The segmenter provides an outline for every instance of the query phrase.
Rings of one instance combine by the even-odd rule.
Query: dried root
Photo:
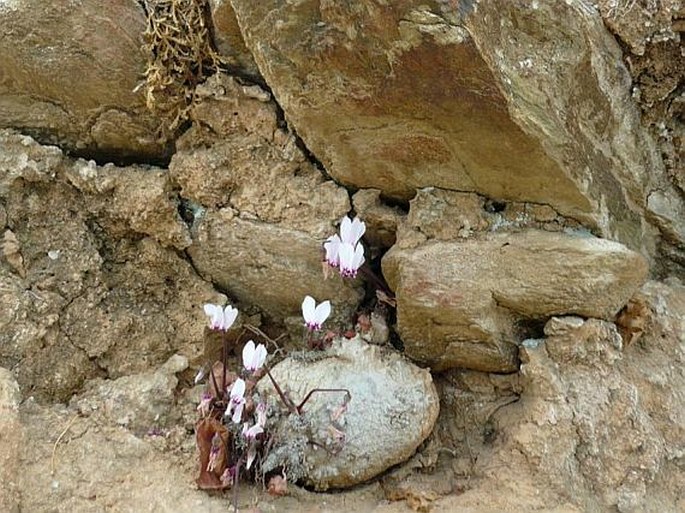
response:
[[[148,55],[148,61],[144,84],[147,108],[162,119],[160,138],[166,139],[187,120],[195,98],[195,87],[208,76],[218,71],[221,66],[221,61],[212,44],[209,20],[209,8],[206,0],[144,0],[144,5],[147,15],[148,25],[144,34],[146,43],[143,48]]]

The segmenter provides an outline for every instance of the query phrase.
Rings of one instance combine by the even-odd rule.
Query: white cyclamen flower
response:
[[[357,217],[352,220],[346,216],[341,220],[340,231],[340,238],[342,243],[348,243],[354,246],[356,245],[364,234],[366,229],[365,223],[363,222]]]
[[[234,383],[230,391],[230,397],[228,406],[226,411],[225,416],[231,416],[234,423],[240,423],[243,411],[246,401],[244,396],[246,385],[245,381],[239,378]]]
[[[362,244],[357,244],[356,247],[348,243],[341,243],[339,250],[339,258],[340,272],[341,276],[353,278],[356,277],[358,270],[364,262],[364,250]]]
[[[325,301],[317,306],[315,300],[310,296],[306,296],[303,301],[302,306],[302,311],[306,327],[311,331],[316,331],[320,329],[323,323],[328,317],[330,315],[331,309],[330,301]]]
[[[247,422],[243,424],[242,435],[249,441],[255,440],[258,435],[264,432],[263,427],[258,424],[253,425],[252,427],[248,428],[248,424]]]
[[[254,343],[251,339],[244,347],[242,353],[244,368],[250,372],[254,372],[262,367],[266,359],[267,351],[264,345],[260,343],[256,348]]]
[[[338,255],[341,242],[340,237],[336,234],[327,239],[324,244],[325,254],[325,260],[327,264],[334,268],[337,268],[339,264],[339,259]]]
[[[235,321],[239,311],[228,304],[225,308],[220,305],[212,304],[204,304],[204,313],[209,317],[210,325],[211,329],[223,331],[228,331]]]
[[[267,409],[268,407],[266,402],[260,402],[256,408],[257,424],[263,428],[265,427],[267,419]]]

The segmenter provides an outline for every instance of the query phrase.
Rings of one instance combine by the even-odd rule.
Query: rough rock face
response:
[[[355,309],[361,297],[360,284],[342,283],[338,278],[324,281],[322,271],[322,242],[335,231],[335,223],[350,210],[350,200],[345,190],[323,176],[304,156],[292,136],[279,127],[275,107],[268,93],[255,86],[246,87],[229,77],[219,75],[210,80],[201,92],[205,99],[192,111],[197,124],[179,142],[180,151],[174,156],[170,166],[171,174],[181,187],[181,194],[196,204],[192,246],[187,249],[195,266],[205,277],[241,301],[258,306],[274,316],[298,315],[303,297],[308,294],[320,300],[331,299],[337,316],[344,319]]]
[[[24,435],[19,416],[19,406],[21,398],[18,385],[9,370],[0,367],[0,510],[12,513],[18,510],[20,492],[18,478],[20,474],[20,458],[22,442],[24,442]]]
[[[0,128],[16,128],[46,143],[56,144],[72,150],[105,156],[151,158],[161,155],[163,149],[155,138],[156,122],[146,111],[144,95],[133,91],[143,74],[146,58],[141,49],[145,20],[144,11],[138,3],[128,0],[114,0],[104,3],[95,0],[46,2],[38,0],[20,0],[0,3],[0,25],[4,26],[0,40]]]
[[[431,185],[454,190],[473,191],[492,198],[548,204],[562,214],[585,222],[602,234],[649,252],[654,251],[653,235],[642,219],[648,189],[659,182],[664,171],[653,144],[640,128],[637,111],[630,97],[628,72],[616,63],[620,58],[619,48],[604,28],[599,14],[580,1],[545,5],[521,1],[439,2],[429,5],[407,0],[389,5],[361,1],[345,7],[334,2],[309,1],[292,3],[231,1],[247,45],[288,118],[308,146],[337,180],[358,187],[375,187],[390,195],[410,196],[414,188]]]
[[[592,237],[528,230],[520,233],[491,233],[460,242],[429,242],[415,249],[392,248],[383,259],[384,274],[397,297],[398,329],[408,355],[438,370],[459,366],[485,371],[511,372],[517,369],[517,341],[521,340],[522,323],[526,320],[544,319],[552,315],[574,314],[611,320],[646,279],[648,266],[643,258],[620,244]]]
[[[237,21],[235,14],[229,0],[209,0],[214,28],[214,33],[217,49],[224,58],[235,66],[242,72],[254,76],[259,76],[259,71],[250,51],[245,46]]]
[[[291,479],[300,481],[319,490],[349,487],[367,480],[410,457],[430,433],[439,413],[439,400],[430,373],[415,366],[397,354],[366,343],[358,339],[336,341],[331,349],[320,355],[313,353],[311,359],[291,357],[275,366],[272,372],[277,381],[297,402],[314,388],[347,389],[352,395],[345,411],[339,411],[345,393],[318,393],[305,404],[303,416],[289,415],[279,421],[275,443],[263,464],[265,471],[285,466]],[[278,399],[272,385],[264,380],[260,384],[278,404]]]
[[[153,372],[124,376],[115,380],[94,379],[90,381],[79,395],[72,398],[71,404],[81,415],[99,423],[122,426],[139,436],[156,429],[171,428],[181,420],[181,416],[175,404],[175,392],[179,382],[175,374],[185,370],[188,366],[187,358],[175,354],[163,365]]]
[[[167,172],[138,166],[123,169],[112,166],[101,167],[64,157],[57,148],[41,147],[28,137],[4,131],[0,139],[0,191],[5,213],[5,228],[11,230],[13,243],[4,243],[0,271],[4,304],[12,305],[0,315],[0,362],[13,370],[23,390],[30,390],[38,397],[66,400],[87,379],[107,372],[111,377],[143,371],[164,361],[177,351],[194,360],[203,351],[202,328],[205,321],[199,305],[218,296],[175,251],[189,244],[187,228],[178,216],[176,200],[169,192]]]
[[[634,298],[645,305],[644,333],[639,340],[625,347],[614,325],[605,321],[572,317],[553,318],[545,327],[546,338],[524,342],[520,376],[500,376],[464,371],[447,372],[439,385],[443,402],[433,445],[457,454],[452,467],[457,483],[469,480],[465,493],[440,499],[434,509],[441,511],[484,511],[645,512],[680,512],[685,505],[685,476],[681,465],[685,447],[683,408],[685,401],[685,374],[682,363],[685,352],[685,287],[648,282]]]

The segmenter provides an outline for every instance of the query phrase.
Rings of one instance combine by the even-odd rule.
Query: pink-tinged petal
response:
[[[325,301],[316,307],[315,316],[314,314],[316,324],[320,327],[329,316],[331,312],[331,306],[330,301]]]
[[[255,343],[250,339],[245,345],[242,352],[243,366],[249,371],[254,371],[253,364],[255,353]]]
[[[256,349],[254,358],[253,362],[254,364],[254,370],[261,368],[264,364],[268,353],[266,348],[263,344],[259,344]]]
[[[241,422],[243,410],[246,403],[242,402],[236,406],[232,416],[232,421],[237,424]]]
[[[303,317],[306,323],[308,324],[315,321],[315,299],[308,295],[304,299],[302,305],[302,309]]]
[[[339,247],[341,243],[340,237],[336,234],[328,238],[324,244],[324,248],[326,253],[325,259],[328,264],[333,267],[337,267],[339,264]]]
[[[263,433],[264,431],[260,425],[256,424],[248,428],[248,423],[244,423],[242,431],[242,435],[249,440],[255,440],[258,435]]]
[[[228,331],[234,323],[237,317],[239,312],[237,308],[232,307],[231,305],[227,305],[223,313],[223,330]]]
[[[257,424],[263,428],[266,424],[267,416],[267,403],[261,402],[256,406]]]

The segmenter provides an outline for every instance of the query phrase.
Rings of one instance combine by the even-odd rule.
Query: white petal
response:
[[[253,370],[252,366],[255,354],[255,343],[251,340],[245,344],[242,353],[243,363],[244,367],[248,370]]]
[[[231,305],[227,305],[223,313],[224,327],[222,328],[226,331],[233,325],[237,317],[239,312],[237,308],[233,308]]]
[[[240,404],[236,406],[235,410],[232,416],[232,419],[234,423],[240,423],[242,416],[243,410],[245,405],[244,403],[240,403]]]
[[[221,306],[213,304],[205,304],[203,308],[206,315],[209,316],[210,327],[213,329],[221,328],[222,314],[222,310]]]
[[[365,260],[364,255],[364,249],[361,243],[356,245],[354,256],[352,263],[354,270],[359,269]]]
[[[351,234],[351,238],[350,243],[355,244],[359,241],[364,234],[366,229],[365,223],[361,221],[358,217],[354,217],[356,218],[352,221]]]
[[[352,222],[349,217],[345,216],[341,221],[340,230],[340,237],[343,243],[349,242],[352,235]]]
[[[352,245],[348,243],[341,243],[339,251],[340,267],[341,271],[348,269],[351,269],[354,257],[354,249]]]
[[[243,398],[245,392],[246,384],[244,380],[240,378],[238,378],[233,385],[230,392],[230,397],[233,398],[240,397],[238,398]]]
[[[254,461],[256,457],[256,447],[255,445],[251,445],[248,449],[248,455],[246,463],[246,468],[249,470]]]
[[[255,354],[253,361],[255,371],[263,366],[267,356],[267,350],[264,344],[259,344],[256,349]]]
[[[317,306],[315,314],[315,321],[318,325],[322,325],[327,318],[330,314],[331,310],[331,306],[330,301],[325,301]]]
[[[328,238],[324,244],[324,248],[326,253],[325,258],[328,263],[333,266],[338,266],[338,257],[339,247],[341,243],[340,237],[336,234]]]
[[[315,314],[315,299],[308,295],[304,299],[302,305],[302,311],[305,322],[313,322]]]

